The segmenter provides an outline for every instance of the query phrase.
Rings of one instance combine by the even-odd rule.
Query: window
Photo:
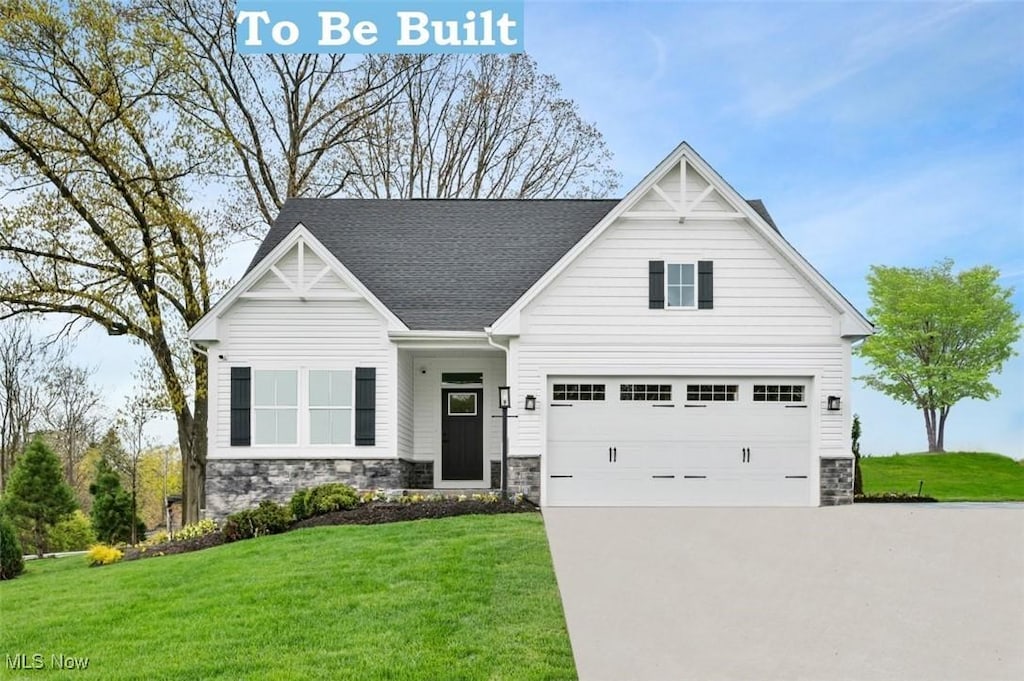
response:
[[[459,392],[452,392],[448,394],[448,416],[477,416],[477,394],[470,392],[461,393]]]
[[[252,372],[253,376],[253,445],[277,444],[297,445],[297,372],[293,370],[257,370]]]
[[[753,391],[753,401],[758,402],[804,402],[804,385],[755,385]]]
[[[558,401],[605,401],[605,384],[553,384],[553,400]]]
[[[332,444],[341,445],[352,444],[353,380],[352,372],[347,370],[310,370],[308,374],[309,416],[310,431],[309,436],[311,445]]]
[[[672,389],[671,385],[661,384],[620,384],[620,401],[671,401],[672,397]]]
[[[666,290],[666,308],[695,308],[697,299],[696,286],[695,265],[691,263],[667,263]]]
[[[687,384],[687,401],[725,401],[732,402],[737,400],[738,390],[738,385],[716,384]]]

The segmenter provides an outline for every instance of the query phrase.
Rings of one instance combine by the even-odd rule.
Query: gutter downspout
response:
[[[508,417],[508,408],[502,408],[502,454],[501,479],[502,501],[507,501],[508,497],[507,493],[508,487],[508,437],[507,433]],[[493,338],[492,331],[492,327],[484,327],[487,338],[488,344],[498,349],[502,350],[505,354],[505,363],[506,377],[505,386],[510,385],[508,380],[509,374],[508,360],[509,358],[509,347],[496,342]]]

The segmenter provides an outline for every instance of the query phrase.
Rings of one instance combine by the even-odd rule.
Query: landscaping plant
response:
[[[39,436],[30,443],[12,471],[2,500],[3,510],[16,527],[24,531],[36,553],[41,557],[47,552],[49,544],[49,530],[76,509],[73,492],[65,482],[60,462],[56,456]]]
[[[0,513],[0,580],[12,579],[24,571],[24,563],[21,546],[14,528],[4,514]]]

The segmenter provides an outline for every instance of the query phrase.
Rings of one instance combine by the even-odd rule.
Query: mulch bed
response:
[[[289,530],[321,526],[344,525],[366,525],[470,515],[488,515],[508,513],[536,512],[538,507],[527,501],[517,504],[510,502],[486,502],[471,500],[458,501],[454,499],[446,499],[406,503],[376,501],[362,504],[351,510],[339,511],[313,517],[293,523]],[[191,552],[225,544],[224,534],[218,531],[198,538],[169,542],[149,547],[127,548],[124,553],[123,561]]]
[[[884,494],[858,495],[854,495],[854,503],[914,503],[937,502],[938,500],[934,498],[926,496],[920,496],[902,493],[882,493]]]

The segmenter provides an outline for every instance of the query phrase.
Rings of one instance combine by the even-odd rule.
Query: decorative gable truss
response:
[[[192,341],[219,341],[218,321],[238,299],[247,299],[314,301],[366,301],[385,319],[389,331],[409,330],[407,326],[318,241],[302,224],[298,224],[289,235],[247,273],[188,333]]]
[[[696,220],[716,220],[749,217],[744,213],[738,212],[710,181],[703,176],[687,159],[685,155],[681,155],[674,167],[670,166],[658,180],[622,214],[623,218],[676,220],[681,223]]]

